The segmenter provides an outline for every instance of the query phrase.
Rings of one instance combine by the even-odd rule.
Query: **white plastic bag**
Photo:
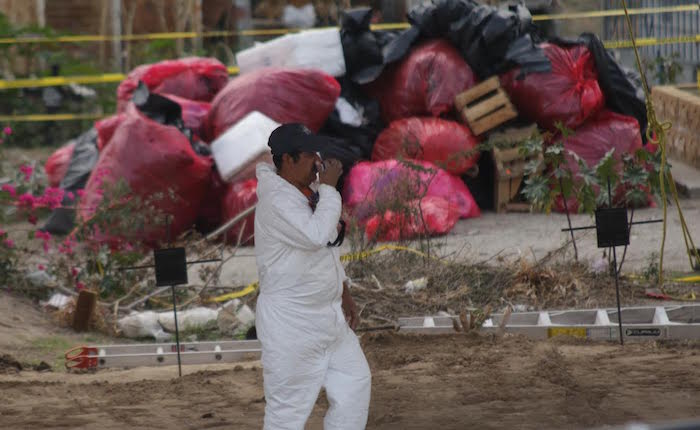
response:
[[[151,311],[146,311],[144,312],[134,313],[118,320],[117,325],[119,329],[125,337],[132,338],[153,337],[159,340],[167,337],[162,328],[159,322],[159,317],[158,313]]]
[[[299,8],[292,5],[286,5],[283,10],[282,21],[285,27],[292,28],[310,28],[315,24],[316,18],[316,14],[313,5],[310,3]]]
[[[246,116],[216,139],[211,145],[212,154],[221,177],[226,181],[232,181],[236,175],[246,170],[250,170],[254,175],[254,164],[258,161],[270,156],[270,150],[267,144],[270,135],[280,124],[261,113],[257,111],[253,111]]]
[[[358,127],[362,126],[363,122],[363,112],[350,103],[344,98],[340,97],[337,101],[335,107],[339,114],[340,120],[342,123]]]
[[[64,308],[71,302],[72,298],[69,296],[59,293],[54,293],[47,302],[40,302],[43,306],[56,308],[56,309],[60,310]]]
[[[266,67],[275,67],[313,69],[320,70],[334,77],[339,77],[345,75],[346,69],[339,28],[309,30],[298,33],[286,35],[265,43],[258,44],[236,54],[236,62],[240,69],[240,73],[243,74]]]
[[[190,309],[184,311],[178,312],[178,329],[181,331],[206,326],[209,322],[216,321],[220,311],[202,307]],[[170,311],[158,313],[158,320],[161,326],[168,332],[175,332],[174,312]]]

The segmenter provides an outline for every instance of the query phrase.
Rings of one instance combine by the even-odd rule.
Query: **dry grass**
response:
[[[577,308],[588,308],[615,305],[614,279],[608,275],[601,276],[591,273],[586,266],[571,262],[557,262],[550,264],[534,264],[524,261],[510,263],[505,261],[474,263],[427,258],[404,252],[393,252],[373,256],[365,260],[350,263],[345,271],[354,279],[353,296],[362,310],[362,318],[366,323],[395,321],[397,317],[433,314],[442,311],[457,315],[466,309],[501,308],[508,306],[523,305],[528,309]],[[644,296],[644,285],[621,281],[621,296],[627,303]],[[405,283],[422,277],[428,277],[427,287],[411,293],[404,291]]]

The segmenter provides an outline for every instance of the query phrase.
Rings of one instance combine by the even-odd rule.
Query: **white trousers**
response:
[[[263,372],[266,403],[264,423],[264,430],[303,430],[306,422],[317,400],[321,387],[325,387],[329,405],[324,421],[324,430],[361,430],[365,428],[367,420],[371,388],[371,375],[367,362],[356,335],[349,329],[336,343],[325,350],[319,350],[315,341],[308,344],[302,339],[288,343],[284,351],[280,348],[276,348],[272,351],[263,350]]]

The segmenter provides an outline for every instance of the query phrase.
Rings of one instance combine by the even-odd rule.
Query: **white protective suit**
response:
[[[278,175],[274,166],[263,163],[257,166],[257,204],[255,214],[255,248],[260,286],[256,312],[256,331],[262,345],[262,360],[266,403],[264,430],[303,429],[317,399],[321,387],[325,387],[330,407],[324,421],[325,429],[361,430],[366,426],[371,386],[370,370],[357,338],[347,324],[341,306],[342,286],[346,276],[339,259],[339,248],[326,245],[336,239],[342,203],[339,193],[332,186],[320,185],[318,204],[313,212],[306,196],[294,186]]]

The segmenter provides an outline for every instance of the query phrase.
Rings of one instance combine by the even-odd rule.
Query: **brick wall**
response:
[[[654,103],[657,118],[660,122],[667,121],[672,122],[672,127],[667,133],[667,150],[668,154],[690,165],[700,168],[700,96],[671,86],[657,86],[652,89],[652,99]]]

